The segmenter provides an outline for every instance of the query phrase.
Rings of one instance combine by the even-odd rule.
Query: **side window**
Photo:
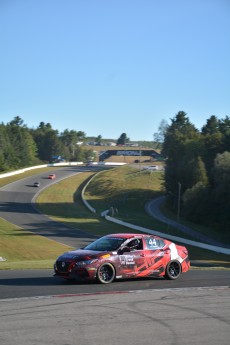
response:
[[[130,249],[131,251],[134,250],[143,250],[143,244],[142,239],[134,239],[130,241],[127,245]]]
[[[150,238],[145,238],[146,244],[148,249],[153,250],[159,249],[164,247],[164,241],[159,239],[155,239],[154,237],[148,237]]]
[[[159,248],[163,248],[165,246],[165,242],[162,240],[157,240],[159,244]]]

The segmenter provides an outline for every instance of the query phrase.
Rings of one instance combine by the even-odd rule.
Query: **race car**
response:
[[[116,279],[122,279],[144,277],[162,277],[173,280],[177,279],[181,273],[187,272],[190,267],[190,263],[187,250],[184,246],[178,245],[168,240],[153,235],[145,234],[139,234],[122,233],[118,234],[112,234],[101,237],[83,248],[67,252],[58,257],[54,265],[54,275],[69,280],[96,280],[101,283],[107,284],[112,282]]]
[[[55,179],[56,177],[56,175],[54,174],[50,174],[48,177],[48,179]]]

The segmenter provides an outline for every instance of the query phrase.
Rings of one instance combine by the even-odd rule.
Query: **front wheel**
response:
[[[112,282],[115,278],[115,269],[113,265],[109,263],[103,263],[98,269],[97,274],[97,278],[100,283],[107,284]]]
[[[181,265],[179,261],[175,260],[169,262],[166,268],[165,274],[165,278],[172,280],[174,280],[178,278],[180,276],[181,272]]]

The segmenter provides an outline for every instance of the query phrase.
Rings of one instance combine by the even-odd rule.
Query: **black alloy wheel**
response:
[[[169,262],[166,268],[165,275],[166,278],[171,280],[175,280],[176,279],[180,276],[181,272],[181,265],[179,261],[175,260]]]
[[[115,274],[115,269],[113,265],[109,263],[103,263],[98,269],[97,274],[97,278],[100,283],[107,284],[113,282],[113,281],[115,278],[116,272]]]

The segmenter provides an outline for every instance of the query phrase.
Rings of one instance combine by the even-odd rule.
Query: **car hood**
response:
[[[65,253],[60,256],[59,256],[57,260],[64,260],[62,261],[69,260],[88,260],[96,258],[102,258],[107,255],[109,255],[112,253],[103,251],[98,251],[84,250],[80,249],[78,250],[70,251]]]

